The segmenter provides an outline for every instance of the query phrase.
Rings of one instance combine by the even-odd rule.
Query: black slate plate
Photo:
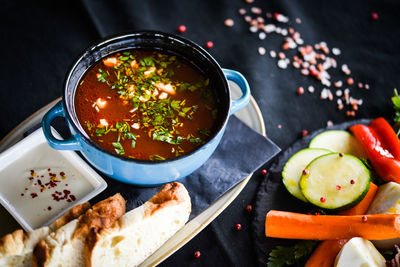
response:
[[[309,212],[312,207],[290,195],[283,185],[281,173],[283,167],[289,158],[296,152],[304,148],[308,147],[309,143],[313,137],[325,130],[344,130],[353,125],[358,124],[367,124],[371,121],[368,119],[361,119],[347,122],[318,130],[298,140],[276,158],[272,164],[265,179],[263,180],[257,193],[254,211],[254,216],[252,224],[253,230],[253,241],[254,239],[258,263],[261,267],[266,265],[270,251],[277,245],[289,245],[294,243],[294,240],[289,240],[265,237],[265,217],[267,212],[272,209],[277,210],[297,212],[302,213]]]

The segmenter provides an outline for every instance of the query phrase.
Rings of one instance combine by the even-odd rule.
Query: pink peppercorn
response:
[[[212,41],[208,41],[206,44],[207,49],[208,48],[212,48],[214,45]]]
[[[378,20],[379,17],[377,13],[376,12],[372,12],[371,14],[371,18],[374,20]]]
[[[264,175],[268,174],[267,173],[267,171],[268,170],[265,169],[261,170],[261,174]]]
[[[321,197],[320,200],[323,204],[326,200],[326,198],[325,197]]]
[[[194,257],[197,258],[199,258],[201,255],[200,251],[195,251],[194,253]]]
[[[302,137],[304,137],[308,135],[308,131],[305,129],[303,130],[302,131]]]
[[[242,228],[241,223],[240,225],[239,223],[235,225],[236,230],[240,231]]]
[[[246,211],[251,212],[253,208],[252,209],[252,204],[251,206],[250,204],[246,206]]]
[[[181,25],[178,27],[178,31],[182,33],[186,31],[186,26],[185,25]]]

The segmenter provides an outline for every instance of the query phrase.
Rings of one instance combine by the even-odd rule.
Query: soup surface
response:
[[[215,99],[212,93],[209,80],[194,66],[186,61],[175,56],[147,50],[127,50],[109,56],[99,61],[85,73],[78,86],[75,97],[75,107],[77,116],[82,127],[94,142],[104,148],[117,154],[132,158],[143,160],[163,160],[177,157],[189,153],[206,142],[212,135],[217,112]]]

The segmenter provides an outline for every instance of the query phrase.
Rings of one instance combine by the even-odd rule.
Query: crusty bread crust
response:
[[[51,231],[54,231],[59,228],[71,221],[77,218],[83,214],[90,208],[90,204],[89,202],[85,202],[85,203],[80,204],[73,207],[66,213],[61,217],[51,224],[49,227]]]
[[[163,186],[163,188],[154,195],[149,201],[152,204],[145,210],[145,216],[150,216],[158,210],[171,205],[176,205],[183,202],[190,201],[190,198],[186,189],[182,184],[177,182],[172,182],[174,183],[169,183]]]
[[[171,211],[170,208],[175,208],[181,205],[181,210],[185,210],[180,214],[184,214],[182,218],[176,218],[177,220],[181,220],[181,225],[182,227],[187,220],[191,211],[191,204],[190,197],[185,187],[180,183],[175,182],[164,185],[162,189],[156,193],[153,197],[141,206],[134,210],[130,211],[127,213],[114,223],[114,225],[108,228],[92,228],[86,239],[84,250],[84,256],[87,267],[96,267],[96,265],[93,261],[95,257],[93,254],[95,249],[101,246],[100,243],[111,236],[116,234],[119,235],[125,235],[121,232],[127,233],[130,235],[134,235],[134,233],[126,229],[131,229],[135,232],[135,220],[143,220],[150,219],[159,211],[163,211],[167,210]],[[105,248],[110,250],[110,254],[112,254],[111,248],[119,242],[119,238],[125,238],[123,236],[114,238],[110,248]],[[134,254],[130,254],[131,260],[138,257]],[[143,210],[134,214],[133,213],[143,208]],[[153,247],[154,250],[159,247]],[[132,220],[133,216],[136,218]],[[165,242],[167,238],[163,241]]]
[[[96,231],[96,229],[107,228],[114,224],[115,221],[125,213],[126,200],[118,193],[113,196],[95,204],[92,208],[87,210],[76,222],[72,221],[58,229],[60,230],[71,225],[68,224],[75,224],[72,236],[72,242],[75,240],[81,240],[77,242],[84,242],[87,236],[90,231]],[[38,266],[42,267],[47,266],[47,262],[54,260],[52,253],[55,248],[50,244],[46,238],[37,244],[34,249],[33,256],[33,266]],[[77,255],[84,252],[82,251],[76,251]],[[57,235],[58,230],[52,234]],[[64,259],[56,259],[60,261]]]
[[[72,208],[65,214],[48,227],[43,227],[28,233],[24,232],[21,228],[17,230],[12,233],[6,235],[0,239],[0,266],[6,265],[19,266],[31,266],[32,258],[32,254],[34,247],[39,241],[47,236],[50,232],[54,231],[68,222],[77,218],[89,208],[90,204],[87,202],[76,206]]]

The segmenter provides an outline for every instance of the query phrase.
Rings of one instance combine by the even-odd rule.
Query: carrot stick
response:
[[[364,215],[367,211],[375,196],[378,189],[378,186],[371,182],[370,185],[369,190],[363,200],[353,207],[340,213],[342,215]]]
[[[395,238],[400,236],[400,215],[392,214],[355,215],[354,216],[316,215],[310,215],[272,210],[267,213],[265,225],[265,233],[267,237],[298,239],[324,240],[335,239],[348,239],[354,237],[362,237],[366,239],[379,240]]]
[[[314,251],[306,263],[304,267],[333,267],[335,259],[337,255],[340,251],[343,246],[347,243],[348,239],[341,239],[337,240],[326,240],[321,242]],[[376,194],[378,188],[375,184],[371,182],[370,185],[369,190],[363,200],[354,207],[343,212],[341,212],[341,215],[362,215],[366,213]]]

